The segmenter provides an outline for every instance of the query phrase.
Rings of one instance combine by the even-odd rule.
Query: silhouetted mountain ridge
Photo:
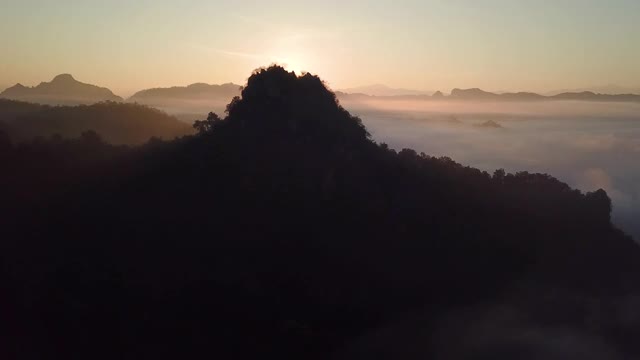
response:
[[[109,89],[76,81],[71,74],[61,74],[53,78],[52,82],[43,82],[34,87],[28,87],[18,84],[3,91],[0,96],[2,98],[52,105],[66,105],[91,104],[103,101],[113,101],[120,102],[124,100],[120,97],[115,95]]]
[[[589,101],[612,102],[640,102],[640,95],[629,93],[610,94],[614,89],[625,90],[621,87],[601,87],[609,93],[600,93],[593,91],[566,91],[547,96],[530,92],[502,93],[487,92],[478,88],[464,89],[454,88],[448,96],[439,91],[434,92],[408,89],[396,89],[380,84],[346,89],[335,92],[338,97],[344,100],[437,100],[492,101]],[[241,86],[231,83],[218,85],[202,83],[196,83],[189,85],[147,89],[136,92],[127,101],[134,102],[155,107],[186,119],[190,119],[211,109],[220,112],[232,98],[239,95]],[[19,83],[1,92],[0,97],[10,99],[50,105],[67,105],[90,104],[103,101],[124,101],[120,97],[113,94],[109,89],[79,82],[69,74],[60,74],[50,82],[43,82],[34,87],[26,87]]]
[[[635,87],[621,86],[613,84],[601,86],[595,86],[584,88],[565,89],[552,91],[545,93],[545,95],[551,96],[563,93],[571,93],[590,92],[604,94],[608,95],[625,94],[640,94],[640,87]]]
[[[408,96],[425,95],[429,95],[433,94],[433,91],[428,91],[408,89],[397,88],[393,88],[382,84],[373,84],[375,85],[362,86],[350,88],[342,89],[337,90],[342,93],[357,94],[363,94],[371,96]]]
[[[128,101],[140,102],[149,101],[161,101],[167,99],[202,99],[219,97],[223,97],[228,101],[235,96],[239,95],[241,86],[231,83],[218,85],[214,85],[203,83],[195,83],[187,86],[177,86],[166,88],[157,88],[142,90],[137,92],[128,99]]]
[[[175,115],[186,122],[191,123],[195,120],[202,117],[210,111],[223,112],[227,104],[236,96],[240,95],[241,86],[231,83],[219,85],[213,85],[202,83],[196,83],[186,86],[179,86],[167,88],[158,88],[143,90],[136,93],[127,100],[129,102],[134,102],[151,106]]]
[[[373,96],[361,93],[355,93],[337,92],[338,97],[345,100],[364,100],[368,99],[383,100],[425,100],[423,101],[436,100],[469,101],[493,101],[497,102],[520,101],[524,102],[535,101],[572,101],[617,102],[640,102],[640,95],[632,94],[619,94],[613,95],[590,92],[582,92],[576,93],[572,92],[562,93],[551,96],[546,96],[531,92],[503,93],[498,93],[488,92],[478,88],[463,89],[455,88],[448,97],[439,91],[435,92],[432,96],[424,95]]]

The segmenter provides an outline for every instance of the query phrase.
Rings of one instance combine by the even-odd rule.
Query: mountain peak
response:
[[[451,91],[451,97],[458,99],[492,99],[498,97],[498,95],[493,93],[487,92],[481,89],[477,88],[463,89],[456,88]]]
[[[305,139],[305,142],[322,142],[331,139],[330,143],[344,143],[347,138],[358,143],[369,136],[359,119],[350,115],[337,101],[335,94],[328,89],[320,78],[309,73],[299,76],[277,65],[255,71],[243,89],[240,98],[229,105],[226,121],[230,127],[246,133],[251,133],[262,139]]]
[[[65,74],[60,74],[54,77],[52,81],[53,82],[76,82],[75,78],[70,74],[64,73]]]
[[[91,104],[103,101],[122,101],[122,98],[115,95],[108,89],[77,81],[72,75],[66,73],[55,76],[51,82],[43,82],[34,87],[26,87],[18,84],[2,92],[0,96],[5,98],[44,104],[57,105],[66,105]]]

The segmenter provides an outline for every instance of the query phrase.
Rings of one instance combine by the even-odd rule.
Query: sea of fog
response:
[[[521,171],[548,173],[573,187],[586,191],[605,189],[613,201],[613,222],[640,241],[640,104],[626,103],[585,103],[575,102],[503,104],[478,103],[474,104],[384,101],[379,103],[342,103],[346,108],[361,118],[376,141],[384,142],[394,149],[410,148],[434,156],[447,156],[462,164],[492,172],[500,167],[510,172]]]

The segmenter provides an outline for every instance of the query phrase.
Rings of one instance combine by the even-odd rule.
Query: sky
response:
[[[196,82],[243,84],[254,69],[277,62],[296,72],[307,71],[319,75],[334,89],[381,83],[389,86],[432,91],[476,87],[494,91],[547,91],[614,84],[627,87],[640,87],[640,0],[394,0],[326,0],[322,1],[292,0],[180,0],[0,0],[0,87],[19,83],[34,86],[61,73],[71,73],[78,80],[111,88],[116,94],[127,95],[144,88],[185,85]]]

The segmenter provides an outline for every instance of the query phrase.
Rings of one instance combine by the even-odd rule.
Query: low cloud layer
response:
[[[495,104],[487,103],[471,104],[408,102],[387,102],[376,103],[345,103],[344,106],[361,117],[375,139],[397,149],[408,147],[435,156],[448,156],[461,163],[490,171],[501,168],[511,172],[520,171],[548,173],[573,186],[586,192],[604,188],[614,202],[613,218],[615,223],[636,239],[640,239],[640,167],[638,160],[640,156],[640,104],[558,102],[554,103]],[[500,128],[478,126],[490,120],[498,124]]]

